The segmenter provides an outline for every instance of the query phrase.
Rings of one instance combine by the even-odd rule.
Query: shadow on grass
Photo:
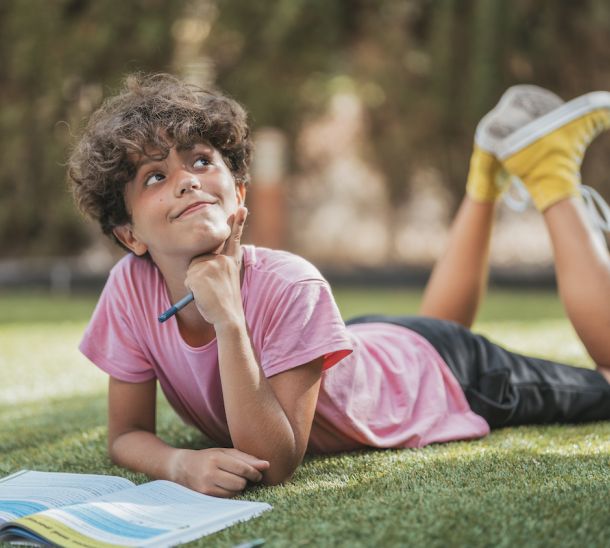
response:
[[[80,472],[126,474],[121,469],[113,466],[107,456],[107,417],[105,392],[100,394],[82,395],[20,405],[0,405],[0,448],[2,456],[0,472],[7,473],[23,468]],[[181,447],[197,449],[213,446],[213,443],[193,428],[185,426],[165,402],[160,402],[158,414],[158,431],[160,436],[170,444]],[[136,480],[145,476],[134,476]]]
[[[0,430],[0,437],[4,451],[33,449],[45,444],[56,442],[64,436],[86,431],[99,427],[105,426],[106,419],[105,396],[101,394],[76,396],[62,399],[52,399],[41,402],[35,402],[22,405],[12,404],[0,406],[0,415],[2,426]]]

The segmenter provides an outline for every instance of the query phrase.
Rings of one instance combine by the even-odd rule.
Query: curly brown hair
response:
[[[82,136],[70,155],[68,169],[75,201],[80,210],[98,222],[104,233],[114,238],[113,229],[132,221],[124,200],[124,185],[136,175],[135,157],[145,156],[160,159],[166,158],[172,146],[188,148],[197,142],[207,142],[219,151],[237,183],[248,184],[252,147],[246,112],[237,102],[223,95],[184,82],[168,74],[139,75],[133,74],[125,78],[122,89],[117,95],[106,100],[90,118]]]

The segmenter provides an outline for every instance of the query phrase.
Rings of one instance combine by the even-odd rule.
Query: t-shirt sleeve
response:
[[[130,312],[129,297],[131,293],[124,280],[125,273],[118,273],[113,269],[102,293],[79,347],[80,351],[99,368],[113,377],[123,381],[136,383],[151,380],[156,376],[151,364],[138,340],[132,318],[138,317]]]
[[[321,280],[308,280],[295,283],[285,288],[275,305],[265,335],[260,358],[262,368],[268,377],[323,357],[323,369],[328,369],[350,354],[353,350],[349,335],[327,283]]]

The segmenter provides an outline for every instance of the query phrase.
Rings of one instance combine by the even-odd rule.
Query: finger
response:
[[[184,281],[184,285],[186,289],[190,291],[192,286],[193,278],[197,272],[197,265],[210,261],[214,260],[217,255],[209,254],[203,254],[205,255],[200,255],[193,258],[190,263],[187,270],[186,277]]]
[[[254,482],[258,482],[262,480],[262,474],[257,468],[237,458],[227,460],[217,467],[221,470],[233,474]]]
[[[247,479],[238,475],[221,470],[219,470],[215,475],[215,481],[214,479],[215,486],[221,489],[237,494],[244,490],[247,485]]]
[[[209,253],[211,254],[206,254],[195,256],[191,261],[189,265],[189,269],[190,269],[196,265],[210,261],[213,261],[216,257],[216,255]],[[187,269],[187,273],[188,275],[188,271]]]
[[[240,494],[242,491],[231,491],[214,485],[211,489],[206,489],[205,494],[215,497],[226,498],[232,498]]]
[[[223,252],[224,255],[230,256],[239,259],[240,243],[248,211],[245,207],[241,206],[237,210],[233,218],[230,236],[225,245]]]
[[[251,466],[255,467],[258,470],[262,471],[267,470],[270,466],[270,462],[256,457],[247,453],[243,452],[233,448],[223,450],[227,453]]]

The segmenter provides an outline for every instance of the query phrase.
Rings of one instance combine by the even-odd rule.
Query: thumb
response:
[[[225,245],[223,252],[224,255],[231,256],[239,260],[242,233],[248,213],[247,207],[240,206],[233,217],[233,220],[231,228],[231,233]]]

